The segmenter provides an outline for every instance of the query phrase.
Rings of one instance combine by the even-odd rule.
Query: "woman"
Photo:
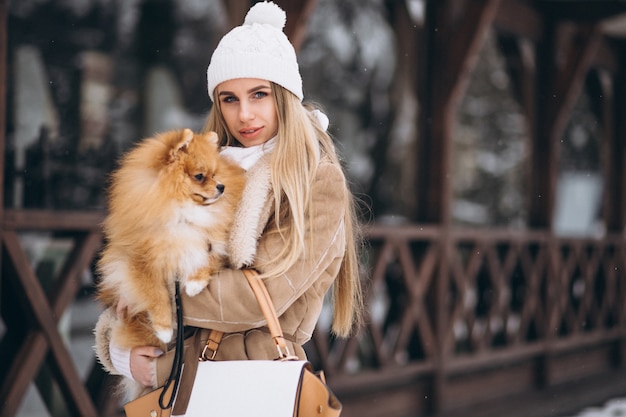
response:
[[[355,239],[353,202],[332,141],[326,131],[328,121],[322,113],[304,106],[301,79],[294,49],[282,31],[285,23],[285,13],[273,3],[257,3],[250,9],[243,25],[226,34],[215,50],[207,71],[208,93],[214,104],[205,129],[219,133],[226,154],[239,161],[247,171],[247,184],[231,235],[231,268],[215,274],[206,288],[195,297],[182,297],[185,326],[219,330],[225,334],[216,353],[215,360],[275,359],[276,351],[255,298],[240,268],[254,268],[260,273],[275,305],[290,352],[302,359],[306,357],[302,345],[309,340],[320,314],[325,294],[332,288],[334,307],[333,333],[346,337],[358,322],[361,302]],[[173,355],[149,346],[135,348],[128,352],[121,351],[109,337],[110,324],[116,313],[110,309],[103,313],[96,327],[96,354],[108,372],[128,376],[147,388],[162,385],[169,372]]]

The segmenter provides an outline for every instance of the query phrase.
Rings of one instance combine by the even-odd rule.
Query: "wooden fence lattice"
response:
[[[619,371],[623,367],[626,317],[625,243],[621,236],[612,235],[599,238],[558,238],[548,233],[527,231],[445,229],[434,226],[380,226],[367,229],[368,246],[363,269],[367,308],[364,328],[349,340],[327,338],[327,329],[320,327],[306,347],[314,364],[324,369],[332,385],[345,403],[345,415],[369,416],[394,415],[448,415],[464,407],[553,386],[572,380]],[[119,411],[96,363],[88,381],[81,381],[59,336],[56,322],[76,295],[81,268],[89,268],[99,251],[99,214],[59,213],[40,211],[6,211],[2,234],[4,271],[14,271],[14,275],[2,277],[3,319],[10,332],[22,326],[24,316],[35,323],[22,339],[3,349],[12,353],[13,360],[3,368],[0,393],[1,416],[14,416],[27,388],[45,361],[54,371],[53,377],[61,388],[69,410],[79,416],[114,415]],[[53,291],[43,293],[16,237],[22,230],[48,230],[74,238],[75,243]],[[470,389],[480,383],[480,389]]]
[[[394,227],[376,226],[369,231],[370,253],[367,286],[368,313],[365,327],[357,337],[342,343],[318,336],[309,350],[321,356],[320,362],[339,391],[346,397],[354,396],[361,404],[365,404],[361,392],[374,385],[381,391],[390,390],[400,381],[415,386],[413,391],[432,398],[418,406],[423,410],[444,412],[489,399],[542,389],[559,383],[613,371],[623,366],[625,331],[625,242],[621,236],[613,235],[597,238],[560,238],[545,232],[497,230],[470,230],[412,226]],[[519,366],[528,363],[524,378],[505,387],[493,387],[492,394],[483,394],[489,387],[471,390],[472,383],[460,384],[468,375],[486,373],[498,374],[500,369]],[[578,357],[570,363],[552,359],[597,349],[587,364]],[[368,405],[356,404],[354,415],[378,415]]]

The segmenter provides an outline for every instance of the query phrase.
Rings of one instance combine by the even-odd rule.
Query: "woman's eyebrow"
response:
[[[249,94],[260,90],[267,89],[271,89],[271,86],[267,85],[259,85],[247,90],[248,95]],[[231,96],[236,96],[236,94],[230,91],[220,91],[219,93],[218,91],[218,96],[224,96],[222,95]]]
[[[260,85],[255,87],[254,87],[248,90],[248,93],[252,93],[257,91],[260,90],[264,89],[268,89],[272,88],[268,85]]]

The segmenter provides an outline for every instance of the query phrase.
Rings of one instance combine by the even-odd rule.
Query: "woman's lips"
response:
[[[262,130],[262,127],[252,127],[254,128],[250,128],[240,129],[239,132],[242,137],[249,139],[256,137]]]

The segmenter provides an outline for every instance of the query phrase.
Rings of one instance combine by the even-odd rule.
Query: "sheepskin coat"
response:
[[[247,171],[247,183],[231,234],[230,248],[232,268],[223,270],[213,276],[208,286],[198,295],[190,297],[183,293],[182,300],[185,325],[221,331],[225,333],[215,360],[276,359],[276,349],[265,327],[266,323],[249,284],[240,269],[248,266],[255,267],[274,257],[280,250],[283,243],[277,234],[263,234],[273,207],[273,196],[270,183],[270,155],[266,155]],[[322,309],[324,297],[336,278],[345,252],[344,208],[349,199],[342,168],[322,159],[318,167],[312,187],[312,222],[305,240],[305,254],[286,274],[265,279],[265,283],[274,303],[291,352],[304,360],[305,354],[301,346],[310,339]],[[103,367],[110,373],[116,374],[109,355],[110,329],[116,313],[110,308],[101,315],[95,329],[96,341],[96,354]],[[157,383],[162,384],[169,373],[174,352],[169,352],[157,360]]]

